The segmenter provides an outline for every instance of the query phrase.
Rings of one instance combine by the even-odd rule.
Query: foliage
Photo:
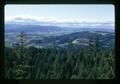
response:
[[[60,49],[52,48],[42,49],[33,47],[29,47],[29,48],[25,46],[25,42],[24,37],[25,37],[23,32],[21,32],[20,37],[19,47],[8,48],[8,47],[5,48],[6,52],[5,53],[5,78],[10,79],[113,79],[115,76],[115,53],[114,48],[109,49],[104,51],[99,50],[99,37],[96,36],[96,40],[93,45],[93,43],[90,38],[89,45],[90,46],[83,48],[74,48],[72,47],[71,38],[69,42],[69,47],[66,49]]]

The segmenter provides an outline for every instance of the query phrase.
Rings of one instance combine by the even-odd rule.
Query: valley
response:
[[[96,35],[99,39],[101,48],[103,48],[114,47],[115,39],[115,35],[114,30],[105,28],[92,28],[94,29],[86,28],[68,28],[53,26],[47,26],[29,25],[15,25],[11,24],[13,25],[6,26],[5,37],[5,46],[12,47],[13,45],[17,46],[19,42],[19,35],[22,30],[25,34],[25,38],[26,42],[25,42],[27,47],[33,46],[39,48],[54,48],[52,47],[61,48],[67,48],[70,40],[71,42],[72,40],[73,47],[78,47],[78,48],[82,47],[86,47],[89,43],[89,39],[90,40],[94,42],[95,42],[96,38]]]

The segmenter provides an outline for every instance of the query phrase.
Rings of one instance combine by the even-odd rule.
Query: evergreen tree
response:
[[[17,50],[15,46],[14,50],[15,48],[16,50],[15,49],[15,53],[14,58],[15,58],[13,62],[13,67],[12,74],[14,79],[26,79],[26,78],[28,74],[28,71],[30,75],[30,72],[28,68],[29,68],[29,60],[30,60],[28,56],[29,56],[29,55],[26,50],[25,43],[25,36],[24,32],[21,32],[19,36],[19,48],[18,46]]]

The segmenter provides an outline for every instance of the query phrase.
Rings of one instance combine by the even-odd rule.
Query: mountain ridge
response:
[[[43,19],[38,19],[40,20],[33,18],[35,19],[29,18],[27,18],[23,17],[25,18],[17,17],[16,18],[8,19],[10,20],[5,20],[5,24],[15,24],[24,25],[28,25],[29,24],[30,25],[31,24],[45,26],[56,26],[61,27],[74,28],[72,27],[77,28],[85,27],[94,28],[104,28],[104,27],[108,28],[112,28],[113,30],[114,26],[114,22],[110,21],[102,22],[97,22],[99,21],[94,22],[80,21],[82,22],[78,21],[65,21],[61,22],[63,21],[57,21],[53,20],[49,21],[51,20],[46,20],[46,21]]]

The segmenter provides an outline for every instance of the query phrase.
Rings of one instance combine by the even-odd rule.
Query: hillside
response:
[[[60,48],[64,48],[68,47],[68,44],[70,40],[72,41],[73,45],[73,47],[76,47],[87,46],[89,42],[89,40],[92,40],[94,42],[96,40],[96,36],[100,37],[99,38],[100,44],[102,49],[103,48],[114,47],[115,34],[110,32],[104,32],[98,31],[94,32],[84,31],[82,32],[77,32],[63,35],[55,36],[49,36],[48,34],[48,36],[36,34],[26,34],[26,45],[29,46],[34,46],[44,48],[56,47]],[[10,34],[6,35],[6,46],[12,46],[12,45],[14,42],[16,46],[18,42],[18,38],[17,36],[19,35],[8,35]]]

